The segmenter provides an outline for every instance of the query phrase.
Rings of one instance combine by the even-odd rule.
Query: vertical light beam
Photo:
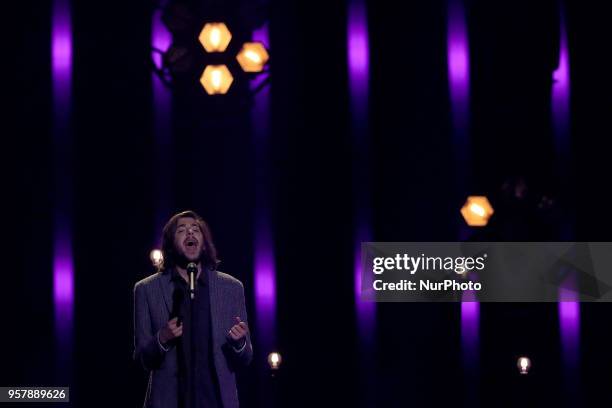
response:
[[[52,26],[52,50],[53,114],[56,176],[56,184],[54,234],[54,301],[56,313],[56,323],[60,325],[67,325],[72,321],[73,287],[73,277],[71,223],[71,194],[61,194],[68,192],[71,188],[71,182],[70,170],[65,159],[70,157],[71,144],[70,125],[72,60],[72,45],[70,9],[68,0],[56,0],[53,5]]]
[[[552,120],[556,150],[556,156],[558,173],[561,180],[567,180],[571,153],[570,140],[570,77],[569,54],[567,28],[565,11],[562,2],[560,2],[559,15],[559,57],[557,69],[553,73],[553,79],[551,101]],[[569,386],[565,388],[568,393],[576,389],[578,377],[577,372],[579,362],[580,320],[580,306],[576,294],[572,289],[577,289],[578,283],[574,276],[569,276],[570,282],[566,282],[568,289],[559,289],[558,311],[562,357],[565,367],[565,375]],[[570,220],[566,220],[562,234],[562,239],[571,241],[573,234],[573,224]]]
[[[55,328],[55,334],[58,346],[57,353],[58,372],[64,379],[71,374],[70,363],[72,350],[74,290],[74,271],[72,247],[72,202],[73,194],[72,155],[73,143],[71,129],[72,64],[72,34],[70,0],[55,0],[52,6],[51,39],[51,65],[53,112],[54,179],[55,189],[54,193],[53,272],[53,293]]]
[[[270,197],[270,165],[269,160],[270,138],[270,85],[266,83],[268,74],[257,75],[251,82],[251,89],[256,92],[251,114],[252,118],[255,153],[255,173],[256,189],[255,193],[254,256],[254,277],[256,312],[256,321],[259,338],[266,355],[276,347],[276,319],[277,315],[276,306],[276,274],[274,254],[274,241]],[[253,32],[253,41],[261,42],[269,51],[269,30],[267,24]]]
[[[369,44],[366,5],[364,0],[349,0],[348,21],[348,62],[350,89],[352,99],[353,117],[357,119],[357,114],[367,113],[367,107],[369,84]],[[361,117],[364,121],[367,118]]]
[[[354,261],[353,259],[354,293],[359,353],[361,357],[359,383],[361,406],[375,405],[375,394],[371,390],[372,379],[371,375],[376,361],[376,345],[375,341],[376,327],[376,302],[361,300],[362,278],[361,243],[372,241],[370,208],[369,173],[369,106],[370,54],[366,0],[347,0],[347,57],[350,104],[349,109],[353,150],[352,182],[353,188]]]
[[[560,169],[564,168],[570,153],[570,130],[569,121],[570,99],[570,87],[569,52],[566,26],[564,12],[561,8],[560,15],[560,36],[559,59],[557,68],[553,73],[552,100],[552,105],[553,125],[555,136],[555,141]]]
[[[467,135],[463,133],[468,132],[469,119],[470,79],[469,74],[470,70],[469,59],[469,47],[466,18],[464,6],[462,0],[449,0],[448,5],[447,55],[448,74],[453,125],[455,133],[459,137],[455,140],[461,147],[467,147]]]
[[[449,89],[452,126],[452,135],[455,165],[455,182],[458,200],[463,200],[471,181],[470,128],[470,80],[469,43],[465,8],[462,0],[448,0],[447,19],[447,66]],[[459,240],[465,240],[470,234],[470,229],[459,219]]]
[[[469,149],[470,145],[470,65],[469,44],[465,6],[462,0],[448,0],[447,21],[447,63],[452,124],[453,144],[455,160],[456,186],[459,195],[465,195],[471,176],[469,171],[470,161]],[[477,373],[479,362],[479,340],[480,306],[472,293],[466,293],[462,299],[461,310],[461,335],[463,363],[467,376],[474,377]],[[469,234],[469,230],[464,224],[460,224],[458,233],[460,240],[465,240]],[[473,389],[468,389],[468,399],[477,399],[477,392]]]
[[[357,315],[357,321],[361,339],[365,340],[374,333],[376,303],[361,301],[361,281],[362,277],[361,262],[361,243],[371,241],[371,233],[368,198],[369,194],[367,182],[368,176],[368,137],[369,59],[369,45],[367,15],[365,0],[349,0],[348,4],[347,51],[350,103],[351,127],[354,148],[353,185],[355,209],[354,214],[355,235],[354,240],[354,292]]]
[[[461,339],[465,362],[471,364],[478,361],[479,335],[479,328],[480,306],[474,295],[470,292],[466,292],[462,298],[461,309]]]
[[[561,343],[564,362],[572,370],[577,368],[578,361],[579,347],[580,313],[579,302],[577,302],[574,292],[561,289],[560,298],[558,305],[559,321],[561,337]]]
[[[152,62],[157,72],[152,73],[153,108],[153,120],[155,172],[154,176],[155,226],[155,232],[160,232],[171,212],[173,194],[169,193],[172,189],[173,179],[172,168],[173,153],[172,138],[172,93],[159,76],[164,75],[162,54],[170,47],[172,40],[171,35],[162,22],[162,15],[161,8],[155,10],[152,16],[151,36],[152,52]],[[159,244],[155,239],[153,246]]]
[[[367,170],[368,118],[369,66],[369,45],[366,6],[364,0],[353,0],[349,2],[348,19],[348,57],[351,129],[353,135],[355,150],[354,194],[356,195],[355,224],[356,225],[354,270],[355,298],[360,322],[367,326],[371,323],[372,312],[375,307],[374,303],[361,301],[361,242],[366,242],[370,240],[369,221],[367,217],[368,209],[366,200],[367,196],[364,174]]]

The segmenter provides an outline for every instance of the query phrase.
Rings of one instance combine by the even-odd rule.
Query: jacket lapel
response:
[[[209,274],[209,286],[210,308],[210,312],[213,344],[216,348],[215,340],[217,337],[217,332],[219,327],[223,327],[219,323],[219,312],[218,314],[219,297],[217,281],[217,271],[208,269],[206,270]]]
[[[167,310],[168,314],[170,314],[172,309],[172,294],[173,286],[171,280],[171,275],[170,271],[165,271],[167,272],[162,273],[161,279],[158,280],[160,288]]]

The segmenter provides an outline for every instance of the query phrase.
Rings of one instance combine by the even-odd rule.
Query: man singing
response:
[[[253,354],[247,321],[243,284],[238,280],[217,270],[218,261],[208,226],[200,216],[192,211],[185,211],[173,216],[164,227],[162,238],[163,262],[158,273],[139,281],[134,288],[135,305],[134,310],[135,344],[134,356],[150,374],[144,406],[148,408],[184,408],[239,407],[235,374],[236,370],[249,364]],[[190,295],[188,268],[189,263],[195,263],[197,271],[193,300]]]

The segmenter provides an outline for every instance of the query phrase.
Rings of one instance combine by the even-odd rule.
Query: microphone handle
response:
[[[190,297],[193,301],[194,298],[195,292],[195,280],[194,273],[192,270],[189,275],[190,277]]]

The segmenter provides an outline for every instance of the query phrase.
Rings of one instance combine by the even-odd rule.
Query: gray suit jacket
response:
[[[159,272],[136,283],[134,290],[134,312],[135,346],[134,357],[149,373],[149,381],[144,404],[145,408],[176,408],[178,392],[178,369],[176,348],[172,347],[166,352],[160,346],[157,339],[157,332],[168,323],[172,307],[174,284],[171,280],[171,272]],[[241,320],[247,322],[243,285],[240,281],[222,272],[212,271],[209,278],[213,357],[220,390],[221,400],[224,408],[233,408],[239,406],[235,375],[235,371],[242,366],[248,365],[253,355],[250,337],[247,337],[246,345],[239,353],[227,343],[227,335],[230,329],[235,323],[234,316],[239,316]]]

